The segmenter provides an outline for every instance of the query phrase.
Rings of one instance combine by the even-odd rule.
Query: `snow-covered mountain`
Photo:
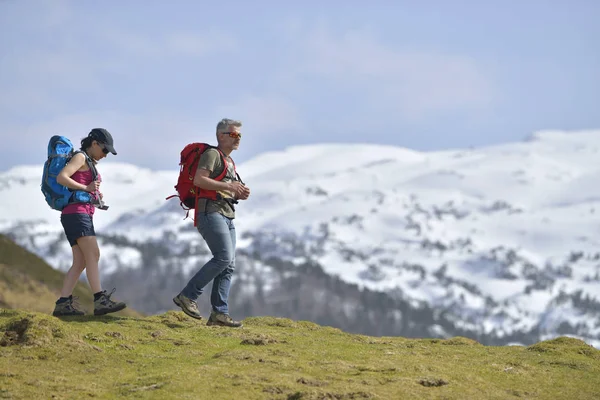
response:
[[[525,141],[476,149],[461,149],[437,152],[418,152],[404,148],[366,144],[328,144],[292,147],[280,152],[264,153],[237,167],[252,194],[249,200],[237,206],[238,262],[234,287],[239,314],[268,313],[309,319],[363,333],[444,336],[460,334],[488,343],[529,343],[564,333],[600,347],[600,187],[600,131],[560,132],[551,131],[536,133]],[[98,167],[103,176],[102,189],[110,210],[96,212],[96,226],[101,242],[101,267],[106,281],[130,289],[122,295],[146,312],[160,312],[171,307],[171,298],[192,273],[211,256],[176,199],[164,200],[173,193],[178,171],[151,171],[126,164],[105,162]],[[48,208],[40,191],[41,166],[20,166],[0,174],[0,230],[62,270],[70,266],[70,249],[62,234],[58,213]]]

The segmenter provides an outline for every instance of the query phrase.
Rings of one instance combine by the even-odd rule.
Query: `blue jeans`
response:
[[[196,216],[198,230],[206,242],[213,256],[191,279],[182,291],[183,295],[194,301],[203,293],[204,288],[209,282],[213,281],[211,300],[212,307],[215,312],[228,313],[228,299],[231,283],[231,279],[235,266],[236,231],[233,220],[228,218],[217,212],[206,213],[198,212]]]

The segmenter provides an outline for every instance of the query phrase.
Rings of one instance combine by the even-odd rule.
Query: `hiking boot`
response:
[[[117,312],[126,308],[126,304],[123,302],[115,302],[110,298],[116,289],[113,289],[110,294],[106,294],[106,290],[102,291],[100,296],[94,300],[94,315],[104,315],[110,313]]]
[[[228,314],[216,312],[213,311],[210,316],[207,322],[207,326],[216,326],[239,327],[243,327],[242,323],[238,321],[234,321]]]
[[[57,317],[62,316],[80,316],[86,314],[82,310],[78,309],[79,304],[75,301],[79,298],[71,296],[70,295],[68,300],[56,303],[55,308],[52,315]]]
[[[181,308],[184,313],[193,318],[198,319],[202,319],[202,317],[197,306],[196,302],[183,295],[181,293],[173,298],[173,302],[179,307]]]

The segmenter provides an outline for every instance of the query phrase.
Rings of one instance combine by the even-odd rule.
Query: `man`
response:
[[[235,170],[235,166],[230,154],[240,146],[242,122],[223,118],[217,125],[216,132],[218,147],[205,150],[200,158],[194,180],[194,185],[201,189],[196,207],[196,217],[197,229],[206,242],[213,256],[195,275],[173,300],[186,314],[194,318],[202,319],[196,301],[203,292],[205,286],[212,280],[211,302],[212,310],[207,325],[215,325],[233,327],[242,327],[241,322],[235,321],[229,316],[228,301],[232,275],[235,268],[236,233],[234,224],[235,212],[234,204],[239,200],[246,200],[250,194],[250,190],[241,181]],[[219,181],[214,179],[221,176],[225,173],[224,177]]]

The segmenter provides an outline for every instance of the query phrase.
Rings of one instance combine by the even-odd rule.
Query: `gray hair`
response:
[[[242,126],[242,122],[238,120],[234,120],[226,118],[224,118],[217,124],[216,131],[217,134],[221,132],[227,132],[229,128],[229,127],[233,126],[234,127],[238,127],[238,128]]]

